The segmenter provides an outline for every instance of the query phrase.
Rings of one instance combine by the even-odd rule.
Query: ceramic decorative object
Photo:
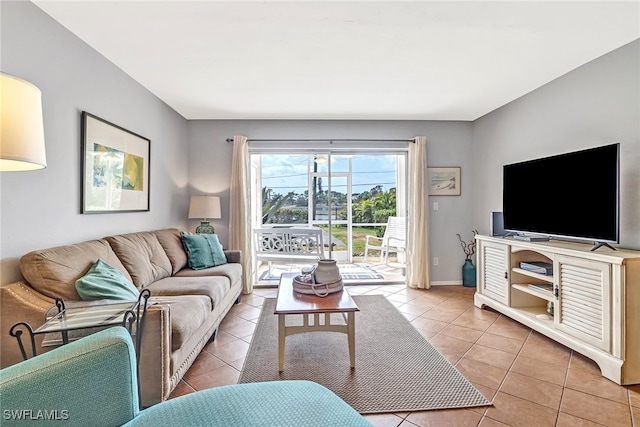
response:
[[[328,283],[335,282],[341,279],[339,269],[335,260],[326,259],[324,260],[319,260],[314,272],[315,283]]]
[[[471,259],[466,259],[464,264],[462,268],[463,280],[463,286],[468,287],[476,287],[476,268]]]
[[[465,254],[466,258],[462,268],[463,282],[463,286],[468,287],[476,287],[476,268],[471,259],[475,252],[476,246],[476,242],[475,237],[478,233],[477,230],[472,230],[474,237],[469,243],[465,242],[462,238],[460,234],[456,234],[459,240]]]
[[[321,297],[325,297],[330,294],[342,291],[343,287],[343,283],[342,278],[335,260],[319,260],[317,266],[312,270],[305,269],[302,274],[293,278],[293,290],[303,294],[314,294]]]
[[[198,234],[213,234],[215,233],[214,229],[210,224],[208,221],[201,221],[201,224],[195,229],[195,233]]]

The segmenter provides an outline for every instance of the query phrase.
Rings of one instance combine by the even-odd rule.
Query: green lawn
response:
[[[353,227],[352,231],[353,235],[353,256],[360,256],[364,255],[364,252],[366,240],[366,235],[376,235],[376,227]],[[346,243],[348,239],[347,234],[347,228],[343,226],[332,226],[332,236]],[[346,247],[334,247],[335,250],[346,250]],[[329,228],[325,226],[320,226],[326,231]]]

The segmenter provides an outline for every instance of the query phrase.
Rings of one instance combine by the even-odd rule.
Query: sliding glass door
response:
[[[349,262],[351,249],[350,220],[351,202],[350,197],[351,179],[349,157],[334,155],[330,153],[320,153],[313,156],[312,169],[309,175],[309,187],[311,196],[309,206],[310,225],[324,229],[325,245],[329,257],[338,261]]]
[[[405,216],[405,169],[406,157],[405,153],[376,152],[371,150],[346,152],[332,151],[298,152],[292,149],[285,152],[281,150],[272,153],[266,152],[252,154],[253,176],[255,198],[254,227],[283,226],[309,226],[322,228],[327,256],[340,262],[360,262],[364,255],[366,235],[382,236],[388,216]]]

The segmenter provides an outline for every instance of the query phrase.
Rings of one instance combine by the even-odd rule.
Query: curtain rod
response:
[[[328,139],[323,139],[248,139],[248,141],[255,142],[331,142],[329,143],[336,142],[408,142],[415,143],[415,139]],[[225,142],[233,142],[233,138],[227,138]]]

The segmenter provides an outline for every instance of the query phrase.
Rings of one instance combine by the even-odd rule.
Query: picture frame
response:
[[[150,210],[150,140],[87,112],[83,110],[81,118],[81,157],[82,161],[81,194],[81,214],[126,212],[142,212]]]
[[[436,196],[457,196],[461,195],[461,167],[434,167],[427,169],[429,191],[429,195]]]

